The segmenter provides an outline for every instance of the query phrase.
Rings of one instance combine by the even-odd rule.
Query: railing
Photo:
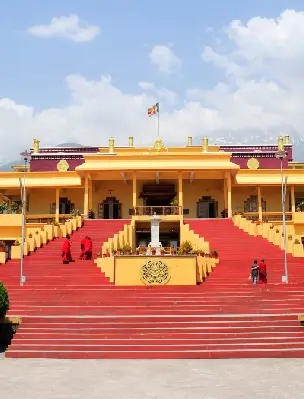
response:
[[[282,212],[263,212],[262,215],[262,221],[274,222],[281,221],[283,220],[283,216]],[[244,213],[244,215],[248,220],[257,221],[259,220],[259,213],[257,212],[248,212]],[[293,219],[292,212],[287,212],[285,213],[286,221],[292,221]]]
[[[175,215],[182,215],[182,207],[180,206],[139,206],[133,208],[133,215],[136,216],[153,216],[154,214],[162,216]]]
[[[54,214],[27,214],[25,218],[26,222],[29,223],[51,223],[56,220],[56,215]],[[72,215],[70,214],[60,214],[59,217],[59,221],[68,220],[72,218]]]

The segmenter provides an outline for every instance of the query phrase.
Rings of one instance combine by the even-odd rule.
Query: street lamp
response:
[[[282,149],[282,145],[280,146],[279,146],[278,150],[275,154],[276,158],[280,160],[281,178],[282,200],[282,210],[283,226],[284,248],[284,260],[285,276],[282,277],[282,282],[288,283],[288,273],[287,252],[287,247],[286,226],[286,216],[285,211],[286,193],[287,177],[286,177],[284,182],[283,167],[283,160],[287,157],[287,153],[285,152],[284,147]]]
[[[22,207],[22,234],[21,249],[20,270],[20,286],[24,286],[23,285],[25,281],[25,277],[23,275],[23,266],[24,252],[25,230],[25,225],[26,203],[26,179],[27,165],[30,160],[31,156],[31,153],[27,151],[20,153],[21,157],[22,156],[24,163],[24,171],[23,184],[21,178],[19,179],[21,195]]]

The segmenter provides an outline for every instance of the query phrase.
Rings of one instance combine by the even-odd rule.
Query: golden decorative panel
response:
[[[157,259],[151,259],[141,266],[141,280],[144,284],[149,285],[165,285],[170,279],[171,278],[168,266],[161,260]]]
[[[259,162],[256,158],[252,158],[248,160],[247,165],[248,169],[258,169],[259,167]]]
[[[60,160],[57,165],[57,170],[61,172],[67,172],[69,169],[69,165],[67,161],[65,160]]]
[[[159,150],[163,149],[164,145],[162,140],[161,138],[157,138],[154,143],[154,149],[158,151],[161,151]]]

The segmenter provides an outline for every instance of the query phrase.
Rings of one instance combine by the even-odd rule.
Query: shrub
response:
[[[193,246],[191,242],[189,241],[185,241],[181,244],[181,248],[183,252],[185,252],[189,253],[193,250]]]
[[[0,319],[5,317],[6,314],[9,309],[9,300],[7,291],[5,287],[1,281],[0,284]]]

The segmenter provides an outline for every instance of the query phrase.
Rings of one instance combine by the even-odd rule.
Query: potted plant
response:
[[[95,219],[95,213],[91,208],[88,213],[88,219]]]
[[[6,245],[4,241],[0,241],[0,252],[5,252],[6,248]]]
[[[170,202],[170,205],[173,206],[179,206],[179,203],[177,199],[176,198]]]
[[[184,256],[185,255],[189,254],[193,249],[193,246],[191,242],[187,240],[188,241],[184,241],[181,246]]]
[[[115,256],[116,256],[117,252],[116,250],[112,250],[112,255]]]
[[[304,201],[302,201],[302,202],[298,204],[297,209],[297,211],[301,212],[304,211]]]
[[[2,214],[8,210],[8,206],[6,202],[4,200],[0,205],[0,214]]]
[[[131,254],[131,250],[132,250],[130,246],[126,244],[126,246],[125,244],[122,250],[125,255],[129,256]]]
[[[218,251],[217,250],[213,250],[211,254],[212,256],[212,258],[218,259]]]
[[[11,212],[14,213],[19,213],[19,204],[16,202],[12,202],[11,207]]]
[[[157,255],[156,254],[156,249],[154,248],[153,247],[151,251],[153,256]]]
[[[146,255],[146,250],[147,252],[146,246],[140,246],[139,253],[144,256]]]
[[[161,248],[161,255],[164,256],[165,255],[165,251],[164,248]]]
[[[102,258],[102,254],[103,253],[99,252],[96,254],[97,258]]]
[[[119,247],[117,249],[117,255],[121,255],[122,253],[122,249],[123,248]]]
[[[75,217],[78,216],[79,212],[77,209],[72,209],[71,214],[73,218],[77,218]]]
[[[228,208],[227,210],[226,208],[222,210],[221,213],[221,217],[224,218],[228,218]]]

